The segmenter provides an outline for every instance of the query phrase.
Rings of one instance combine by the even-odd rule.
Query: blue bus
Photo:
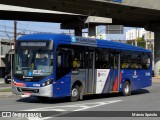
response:
[[[120,92],[127,96],[131,95],[131,91],[151,86],[152,82],[152,52],[148,50],[130,45],[122,43],[112,42],[113,41],[95,39],[72,36],[61,34],[29,34],[31,35],[26,35],[19,38],[16,43],[16,47],[13,66],[13,76],[12,87],[13,93],[21,95],[26,94],[30,96],[36,96],[41,99],[45,99],[51,97],[56,98],[69,96],[71,101],[76,101],[82,99],[84,95],[91,94],[100,94],[116,92]]]

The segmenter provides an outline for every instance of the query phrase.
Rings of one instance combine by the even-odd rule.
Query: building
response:
[[[0,78],[4,77],[5,73],[5,69],[6,65],[5,64],[5,57],[9,50],[13,48],[13,41],[6,39],[0,39]]]
[[[106,38],[107,34],[103,33],[102,34],[98,34],[96,37],[96,39],[102,39],[106,40]],[[88,39],[88,33],[83,33],[83,37],[87,37]],[[90,37],[93,38],[95,38],[95,36]]]
[[[152,51],[153,51],[154,54],[154,32],[148,31],[146,31],[146,30],[142,28],[143,29],[132,29],[126,32],[126,40],[131,40],[133,43],[133,45],[137,43],[134,43],[137,41],[134,41],[138,38],[144,38],[144,39],[146,42],[146,49],[148,49]],[[152,62],[153,60],[152,65],[153,70],[154,68],[154,55],[153,53]]]
[[[132,29],[127,31],[126,34],[126,40],[132,40],[134,43],[135,41],[134,40],[136,40],[138,38],[144,38],[144,39],[146,42],[146,49],[148,49],[154,51],[154,32],[147,31],[143,28],[139,29]]]
[[[138,38],[142,38],[145,33],[146,32],[144,28],[138,29],[135,28],[135,29],[128,30],[126,33],[126,40],[134,40]]]
[[[154,32],[146,31],[144,35],[144,38],[146,42],[146,49],[148,49],[154,51]]]
[[[114,42],[127,43],[127,41],[125,40],[110,40]]]

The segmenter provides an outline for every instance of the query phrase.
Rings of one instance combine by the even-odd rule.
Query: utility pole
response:
[[[136,26],[135,33],[135,46],[137,46],[137,28]]]
[[[14,24],[14,50],[16,46],[17,33],[17,21],[15,19]]]
[[[14,50],[16,46],[17,32],[17,21],[15,19],[14,24]],[[13,79],[13,49],[11,47],[11,82]],[[11,44],[11,46],[12,46],[12,45]]]

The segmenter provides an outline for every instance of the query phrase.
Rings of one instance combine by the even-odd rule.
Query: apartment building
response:
[[[12,40],[4,39],[0,39],[0,78],[4,77],[5,73],[5,66],[6,68],[5,61],[5,57],[9,50],[13,48],[13,41]]]

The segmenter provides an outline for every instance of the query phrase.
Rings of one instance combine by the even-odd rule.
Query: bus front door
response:
[[[95,51],[93,50],[91,51],[86,51],[86,74],[85,78],[86,76],[85,87],[85,93],[88,94],[93,94],[94,93],[95,83],[95,63],[94,65],[95,61]]]
[[[110,91],[113,92],[118,92],[120,87],[121,76],[120,63],[120,54],[118,53],[114,53],[112,54],[111,55],[111,64],[112,62],[111,67],[111,73],[110,82],[111,80],[110,85]]]

